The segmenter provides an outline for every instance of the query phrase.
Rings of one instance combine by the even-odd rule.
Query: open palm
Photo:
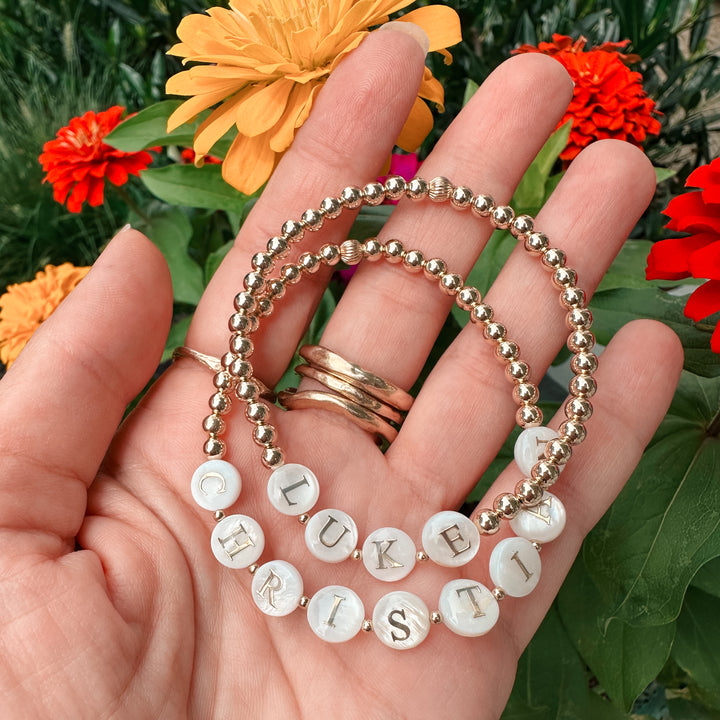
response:
[[[556,486],[570,517],[564,535],[543,550],[543,578],[531,597],[503,600],[499,623],[488,636],[461,638],[439,625],[421,646],[395,653],[368,634],[336,646],[314,637],[301,609],[282,619],[263,616],[249,597],[250,575],[218,565],[208,546],[213,517],[193,504],[188,479],[203,460],[201,423],[212,388],[209,371],[188,360],[175,362],[116,433],[124,407],[153,374],[172,313],[169,277],[159,254],[140,234],[128,229],[116,237],[85,280],[35,336],[1,384],[0,493],[0,684],[4,718],[451,718],[498,718],[508,697],[518,656],[542,619],[587,532],[620,490],[668,405],[680,366],[679,344],[663,326],[642,321],[625,328],[603,353],[589,435]],[[318,410],[273,411],[279,441],[289,461],[307,464],[321,480],[321,503],[350,512],[363,534],[386,525],[404,528],[417,542],[424,521],[436,511],[458,507],[512,428],[515,406],[503,373],[477,327],[468,325],[437,364],[389,451],[383,456],[368,435],[344,419]],[[361,185],[377,175],[412,104],[422,72],[422,51],[407,34],[375,32],[334,73],[199,305],[186,344],[217,356],[227,349],[227,316],[250,259],[283,224],[348,185]],[[504,202],[570,101],[571,85],[560,64],[545,56],[525,55],[507,62],[490,77],[443,137],[421,170],[426,179],[441,174]],[[419,375],[451,302],[423,278],[380,263],[359,268],[326,330],[322,344],[407,388]],[[537,221],[578,271],[582,288],[591,292],[653,192],[653,172],[643,154],[626,144],[604,141],[579,155]],[[308,556],[298,522],[273,511],[264,493],[268,475],[240,407],[228,415],[228,456],[244,477],[238,511],[257,519],[267,535],[263,559],[284,558],[301,570],[307,595],[327,584],[349,585],[362,597],[367,614],[389,587],[369,577],[359,562],[325,566]],[[564,317],[555,290],[539,266],[518,248],[486,298],[518,344],[537,381],[565,339]],[[398,206],[384,235],[446,260],[453,271],[466,275],[490,234],[490,227],[463,213],[426,204]],[[322,271],[296,286],[254,338],[256,375],[271,386],[284,372],[328,277]],[[427,565],[400,584],[432,603],[452,572]],[[346,215],[309,238],[301,250],[344,239],[351,217]],[[495,538],[485,538],[469,572],[483,580]],[[487,496],[513,488],[519,472],[510,466]]]

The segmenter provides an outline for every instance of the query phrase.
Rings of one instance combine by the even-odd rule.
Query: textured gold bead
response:
[[[359,264],[363,258],[363,248],[361,243],[355,239],[347,239],[340,246],[340,259],[346,264],[351,266]]]
[[[430,200],[434,202],[443,202],[449,199],[454,187],[450,181],[447,178],[439,176],[432,179],[429,183],[429,188],[428,192]]]

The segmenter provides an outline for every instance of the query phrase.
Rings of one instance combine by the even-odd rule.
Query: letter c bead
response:
[[[225,509],[236,503],[241,491],[241,478],[239,473],[233,465],[223,460],[208,460],[199,466],[193,474],[191,482],[191,490],[193,498],[200,507],[213,511]]]

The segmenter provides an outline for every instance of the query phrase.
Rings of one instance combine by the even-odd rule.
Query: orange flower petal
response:
[[[420,26],[426,33],[430,42],[429,51],[438,51],[458,43],[462,40],[462,36],[459,16],[451,7],[437,5],[429,5],[412,11],[398,18],[399,22],[411,22]]]
[[[302,125],[309,114],[316,94],[322,85],[318,83],[314,84],[295,85],[288,100],[285,112],[273,129],[270,139],[270,148],[277,153],[283,153],[293,141],[296,130]]]
[[[275,154],[271,149],[267,137],[263,135],[250,138],[243,135],[238,135],[233,142],[222,166],[222,175],[226,182],[245,194],[252,194],[266,182],[274,168],[275,162]]]
[[[232,97],[212,112],[208,118],[202,122],[196,131],[193,141],[193,148],[197,156],[201,158],[208,154],[216,142],[236,123],[236,108],[244,101],[244,93],[241,92]]]
[[[409,115],[401,131],[396,143],[401,149],[410,152],[415,152],[420,146],[431,130],[433,125],[433,118],[432,113],[424,101],[420,98],[416,98]]]
[[[237,105],[235,115],[237,128],[240,133],[249,137],[255,137],[268,131],[279,121],[283,114],[291,91],[294,85],[293,81],[286,79],[280,79],[264,86],[255,86],[243,95],[241,102]]]

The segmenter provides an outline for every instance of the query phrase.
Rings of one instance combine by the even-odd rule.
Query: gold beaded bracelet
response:
[[[213,379],[215,390],[209,401],[212,412],[202,422],[208,438],[203,447],[207,460],[194,472],[190,487],[197,504],[216,513],[210,544],[217,559],[228,568],[248,568],[252,575],[252,597],[259,609],[268,615],[283,616],[302,606],[314,633],[328,642],[345,642],[362,630],[374,633],[384,644],[399,649],[413,648],[425,639],[432,623],[442,623],[461,636],[480,636],[489,631],[498,619],[500,599],[528,595],[540,578],[540,547],[560,534],[565,524],[565,507],[546,488],[555,483],[573,448],[586,438],[585,422],[593,412],[589,399],[595,392],[592,320],[574,270],[567,268],[563,251],[549,246],[548,237],[534,229],[534,220],[528,215],[515,216],[513,209],[441,177],[429,181],[392,176],[383,183],[345,188],[338,198],[328,196],[317,210],[307,210],[299,221],[290,220],[283,224],[281,234],[268,240],[266,252],[257,253],[234,301],[229,349]],[[347,513],[330,507],[309,515],[320,495],[320,482],[309,468],[285,461],[269,419],[271,407],[260,401],[260,385],[254,378],[250,359],[254,348],[250,337],[289,287],[323,266],[382,259],[437,281],[444,292],[452,296],[495,349],[513,386],[513,399],[519,404],[515,421],[523,429],[515,445],[515,461],[525,477],[516,484],[514,493],[505,492],[494,499],[493,507],[479,510],[474,521],[455,511],[441,511],[429,518],[422,531],[420,552],[411,537],[398,528],[381,528],[369,533],[360,549],[356,524]],[[567,344],[572,354],[571,398],[564,404],[565,419],[558,431],[542,426],[537,387],[528,380],[530,369],[520,358],[519,349],[475,288],[468,286],[439,257],[426,260],[420,250],[406,250],[398,239],[383,244],[376,238],[323,245],[317,253],[304,252],[296,262],[283,265],[277,278],[268,277],[275,266],[306,233],[318,230],[326,219],[337,218],[343,210],[400,198],[449,202],[455,208],[489,219],[496,228],[507,229],[552,272],[570,331]],[[221,459],[227,450],[222,437],[232,394],[246,405],[245,416],[253,426],[253,440],[262,447],[262,464],[271,470],[267,495],[276,511],[299,519],[310,554],[328,564],[360,558],[371,576],[390,583],[408,576],[418,560],[431,560],[438,565],[457,568],[467,564],[477,554],[481,534],[495,534],[505,518],[516,535],[500,541],[491,552],[489,572],[493,590],[472,579],[453,579],[441,589],[437,611],[430,612],[421,597],[405,591],[390,592],[378,601],[369,620],[361,600],[352,589],[332,584],[306,596],[299,571],[283,560],[270,560],[258,566],[266,541],[260,525],[247,515],[223,513],[240,497],[241,479],[236,467]]]

